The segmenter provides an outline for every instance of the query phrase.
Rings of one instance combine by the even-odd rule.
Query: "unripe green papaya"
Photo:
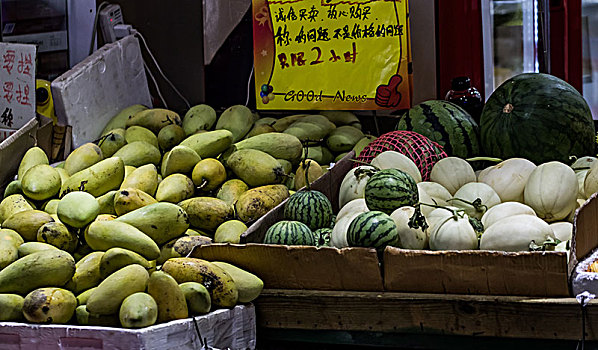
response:
[[[183,140],[180,145],[186,146],[194,150],[200,158],[214,158],[216,157],[230,147],[233,141],[233,134],[227,130],[216,130],[192,135]]]
[[[185,210],[175,204],[164,202],[160,202],[148,205],[120,216],[114,221],[126,223],[133,226],[143,232],[158,244],[162,244],[167,242],[172,239],[181,235],[186,231],[189,226],[189,217]]]
[[[167,151],[177,145],[185,139],[186,135],[184,129],[178,125],[173,124],[165,127],[161,129],[158,135],[158,140],[159,148],[163,151]]]
[[[21,186],[23,193],[29,198],[36,200],[45,200],[54,196],[59,192],[61,184],[61,177],[57,170],[48,165],[42,164],[31,167],[26,171],[21,180]]]
[[[184,282],[179,285],[185,297],[190,314],[195,315],[199,315],[204,314],[209,312],[211,308],[211,300],[210,295],[207,289],[202,284],[195,282]]]
[[[266,185],[249,190],[242,194],[235,205],[236,212],[239,219],[245,222],[249,222],[257,219],[264,215],[283,201],[290,196],[288,189],[285,185]]]
[[[163,180],[159,185],[157,189],[155,199],[159,202],[163,202],[178,203],[184,200],[192,197],[195,191],[195,187],[193,181],[188,177],[182,174],[172,174],[163,179]]]
[[[141,255],[150,260],[157,259],[160,255],[160,250],[157,244],[148,236],[140,230],[129,224],[119,221],[113,220],[111,221],[95,221],[91,223],[85,235],[85,239],[87,243],[92,249],[104,251],[114,247],[119,247],[133,251]]]
[[[119,319],[122,327],[127,328],[140,328],[150,326],[156,323],[158,315],[158,306],[154,298],[149,294],[142,292],[137,292],[124,299],[119,311]]]
[[[231,154],[227,161],[227,166],[240,178],[250,186],[254,187],[259,186],[278,183],[282,182],[283,178],[284,172],[278,161],[267,153],[258,150],[250,149],[242,149]]]
[[[125,173],[123,160],[118,157],[112,157],[103,160],[93,165],[70,176],[67,181],[62,184],[60,197],[69,192],[81,190],[89,193],[95,197],[101,196],[111,190],[118,189],[124,178]]]
[[[149,275],[145,268],[140,265],[134,264],[122,268],[112,274],[102,281],[89,297],[86,305],[89,312],[93,314],[104,315],[108,315],[118,313],[121,304],[125,298],[132,294],[145,291],[149,279]]]
[[[15,294],[0,294],[0,322],[13,321],[19,321],[23,319],[23,315],[22,311],[24,302],[24,298],[22,296]]]
[[[79,147],[74,150],[68,156],[65,161],[64,166],[64,170],[70,175],[72,175],[95,164],[103,159],[104,157],[100,148],[100,147],[95,144],[91,143],[85,143]]]
[[[55,221],[54,220],[49,213],[37,210],[27,210],[29,211],[24,211],[13,214],[2,223],[2,227],[4,228],[13,230],[17,232],[27,241],[37,241],[37,233],[40,227],[47,223]]]
[[[208,197],[193,197],[195,198],[188,199],[179,203],[179,205],[188,215],[191,226],[201,229],[212,231],[216,229],[220,224],[232,217],[232,207],[225,202],[216,198]]]
[[[36,146],[37,147],[31,147],[25,154],[21,160],[18,170],[18,179],[22,180],[23,177],[26,171],[32,167],[40,164],[49,165],[49,161],[47,156],[45,152],[40,148]]]
[[[255,120],[251,110],[245,106],[241,105],[234,105],[225,110],[219,117],[216,125],[216,129],[225,129],[230,131],[233,135],[233,142],[236,142],[242,139],[251,129]]]
[[[216,111],[211,107],[205,104],[200,104],[190,108],[185,115],[182,122],[182,126],[187,136],[193,135],[194,134],[201,130],[208,130],[212,128],[216,122],[217,118]]]
[[[125,139],[127,144],[129,144],[137,141],[141,141],[146,142],[152,145],[157,148],[159,147],[157,136],[153,132],[146,128],[141,126],[130,126],[125,131]]]
[[[162,157],[160,152],[157,147],[147,142],[141,141],[137,141],[130,143],[128,143],[117,151],[112,157],[120,157],[125,165],[129,165],[137,167],[147,164],[159,165]]]
[[[102,154],[105,158],[112,157],[118,150],[124,146],[127,142],[125,138],[125,130],[121,128],[117,128],[110,131],[102,137],[98,144],[102,152]]]
[[[57,250],[45,250],[28,255],[19,259],[0,271],[0,293],[15,293],[24,295],[37,288],[45,286],[62,286],[70,280],[75,271],[75,262],[72,256],[65,251]],[[27,279],[22,277],[27,275]]]

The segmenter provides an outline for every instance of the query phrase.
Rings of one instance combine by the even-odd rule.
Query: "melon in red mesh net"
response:
[[[435,163],[441,159],[448,156],[444,151],[442,146],[437,143],[418,133],[411,131],[394,131],[382,135],[363,149],[357,158],[357,160],[368,163],[368,164],[379,154],[386,151],[395,151],[403,154],[411,159],[419,169],[421,173],[423,181],[429,181],[430,172]]]

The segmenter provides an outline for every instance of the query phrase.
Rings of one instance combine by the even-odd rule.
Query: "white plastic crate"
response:
[[[192,317],[139,329],[130,329],[106,327],[61,325],[42,325],[7,322],[0,322],[0,349],[5,350],[27,349],[32,350],[109,350],[132,350],[136,349],[153,350],[174,350],[203,349]],[[255,349],[256,330],[255,311],[254,306],[250,305],[239,305],[232,309],[220,309],[205,315],[195,317],[197,327],[202,338],[206,340],[205,349]]]

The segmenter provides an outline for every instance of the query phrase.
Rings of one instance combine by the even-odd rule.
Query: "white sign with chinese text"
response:
[[[8,129],[16,130],[20,128],[35,117],[36,110],[35,97],[35,78],[36,46],[27,44],[0,43],[0,129],[4,130]],[[0,140],[5,138],[0,136]]]

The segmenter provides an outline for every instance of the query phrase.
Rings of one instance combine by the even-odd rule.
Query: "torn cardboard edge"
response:
[[[359,248],[345,248],[341,249],[330,247],[300,246],[270,245],[249,243],[245,244],[218,244],[204,245],[195,247],[190,256],[210,261],[225,261],[251,272],[261,278],[264,283],[264,288],[275,289],[351,290],[356,291],[383,291],[383,285],[378,256],[375,249]]]

